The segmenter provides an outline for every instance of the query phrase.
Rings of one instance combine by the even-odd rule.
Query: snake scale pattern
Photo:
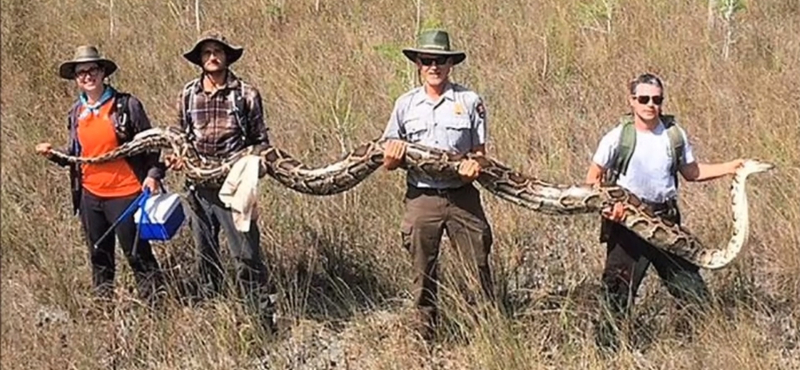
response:
[[[733,216],[733,232],[725,248],[708,248],[684,226],[677,225],[656,215],[632,193],[619,186],[608,186],[548,183],[513,170],[495,159],[471,154],[462,155],[409,143],[401,169],[416,171],[432,178],[452,178],[457,176],[458,164],[467,157],[477,160],[481,166],[481,172],[477,180],[481,187],[502,199],[530,210],[549,215],[569,215],[599,212],[617,202],[624,204],[625,216],[620,223],[656,247],[681,257],[702,268],[719,269],[730,263],[739,253],[747,238],[749,226],[747,197],[745,189],[745,181],[749,175],[770,170],[774,165],[750,159],[735,174],[731,187],[731,201]],[[242,150],[223,160],[202,160],[193,153],[182,132],[172,128],[152,128],[137,135],[134,139],[103,155],[95,157],[77,157],[54,151],[51,154],[70,163],[100,163],[150,150],[170,149],[184,159],[184,170],[187,177],[198,183],[222,180],[237,160],[248,155],[257,155],[261,160],[261,175],[267,174],[284,186],[300,193],[317,196],[333,195],[352,189],[383,165],[383,140],[374,140],[363,143],[333,163],[320,167],[310,167],[278,148],[272,146],[256,154],[251,147]]]

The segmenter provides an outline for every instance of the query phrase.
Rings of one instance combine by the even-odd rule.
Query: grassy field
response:
[[[45,140],[60,146],[66,142],[66,112],[76,93],[73,84],[57,78],[56,68],[81,43],[95,43],[121,66],[112,83],[139,96],[157,127],[174,124],[179,87],[199,72],[181,57],[197,35],[194,2],[153,0],[89,2],[44,0],[28,3],[2,0],[2,343],[2,369],[101,369],[114,356],[118,369],[211,369],[250,368],[253,359],[269,355],[271,368],[420,369],[797,369],[800,365],[800,139],[800,3],[796,0],[748,1],[732,11],[710,7],[707,1],[578,0],[422,2],[377,0],[245,0],[234,2],[200,2],[200,28],[219,28],[247,50],[234,70],[262,90],[273,143],[312,165],[333,161],[360,141],[380,136],[395,98],[415,83],[415,74],[399,49],[413,43],[417,28],[441,26],[452,32],[455,47],[468,51],[467,62],[455,69],[453,78],[481,93],[489,109],[490,154],[529,174],[560,183],[582,182],[591,155],[600,137],[626,109],[626,81],[645,70],[660,74],[666,82],[666,112],[676,114],[689,133],[698,158],[708,162],[751,156],[775,163],[778,169],[750,180],[751,238],[736,261],[723,270],[703,272],[715,297],[714,311],[698,320],[697,336],[689,342],[673,332],[674,302],[651,269],[640,292],[634,339],[616,355],[601,356],[592,339],[592,321],[599,311],[596,300],[605,249],[597,242],[598,216],[548,217],[529,212],[483,192],[485,205],[496,235],[492,261],[498,293],[507,309],[475,323],[458,297],[453,248],[443,248],[444,277],[442,341],[427,355],[404,321],[409,313],[410,258],[400,246],[399,226],[402,213],[403,174],[381,171],[347,194],[320,198],[293,193],[268,178],[261,183],[260,220],[263,250],[279,291],[280,322],[286,330],[278,341],[261,341],[234,298],[215,300],[197,308],[181,303],[178,285],[192,269],[194,251],[186,227],[176,241],[156,245],[157,256],[173,280],[174,293],[161,317],[146,316],[133,300],[132,276],[118,249],[118,306],[111,317],[93,315],[90,303],[90,269],[78,219],[71,216],[66,172],[34,155],[34,144]],[[726,244],[730,231],[729,178],[705,184],[682,184],[684,222],[710,246]],[[183,175],[171,174],[168,184],[177,191]]]

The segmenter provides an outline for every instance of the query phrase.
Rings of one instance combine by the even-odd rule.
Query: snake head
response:
[[[757,159],[748,159],[743,162],[741,167],[737,171],[737,172],[745,175],[749,175],[754,173],[765,172],[774,169],[775,165],[771,163],[761,161]]]

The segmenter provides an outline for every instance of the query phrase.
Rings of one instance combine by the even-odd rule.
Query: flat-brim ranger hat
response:
[[[408,59],[415,62],[420,53],[426,54],[446,56],[452,57],[453,65],[463,62],[466,58],[465,52],[458,50],[452,50],[449,35],[446,31],[440,30],[429,30],[421,33],[418,38],[416,47],[403,48],[402,52]]]
[[[58,72],[60,77],[71,80],[75,78],[75,66],[81,63],[88,63],[93,62],[98,64],[104,71],[104,76],[109,76],[115,72],[118,68],[115,62],[109,59],[102,57],[96,47],[91,45],[83,45],[78,47],[77,47],[73,58],[60,64]]]
[[[241,58],[243,52],[243,48],[238,46],[234,46],[220,33],[216,31],[209,31],[205,33],[196,41],[191,50],[184,53],[183,57],[194,64],[202,67],[201,48],[202,44],[205,42],[211,41],[219,43],[223,48],[226,54],[227,65],[231,65]]]

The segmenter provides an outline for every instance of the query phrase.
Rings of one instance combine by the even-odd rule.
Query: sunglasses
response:
[[[663,101],[663,96],[658,95],[660,96],[636,96],[636,100],[641,104],[645,105],[649,103],[651,99],[655,105],[661,105]]]
[[[438,56],[440,57],[430,58],[431,57],[418,58],[418,59],[422,65],[427,66],[431,66],[435,61],[437,65],[441,65],[446,64],[449,58],[450,57],[444,56]]]

